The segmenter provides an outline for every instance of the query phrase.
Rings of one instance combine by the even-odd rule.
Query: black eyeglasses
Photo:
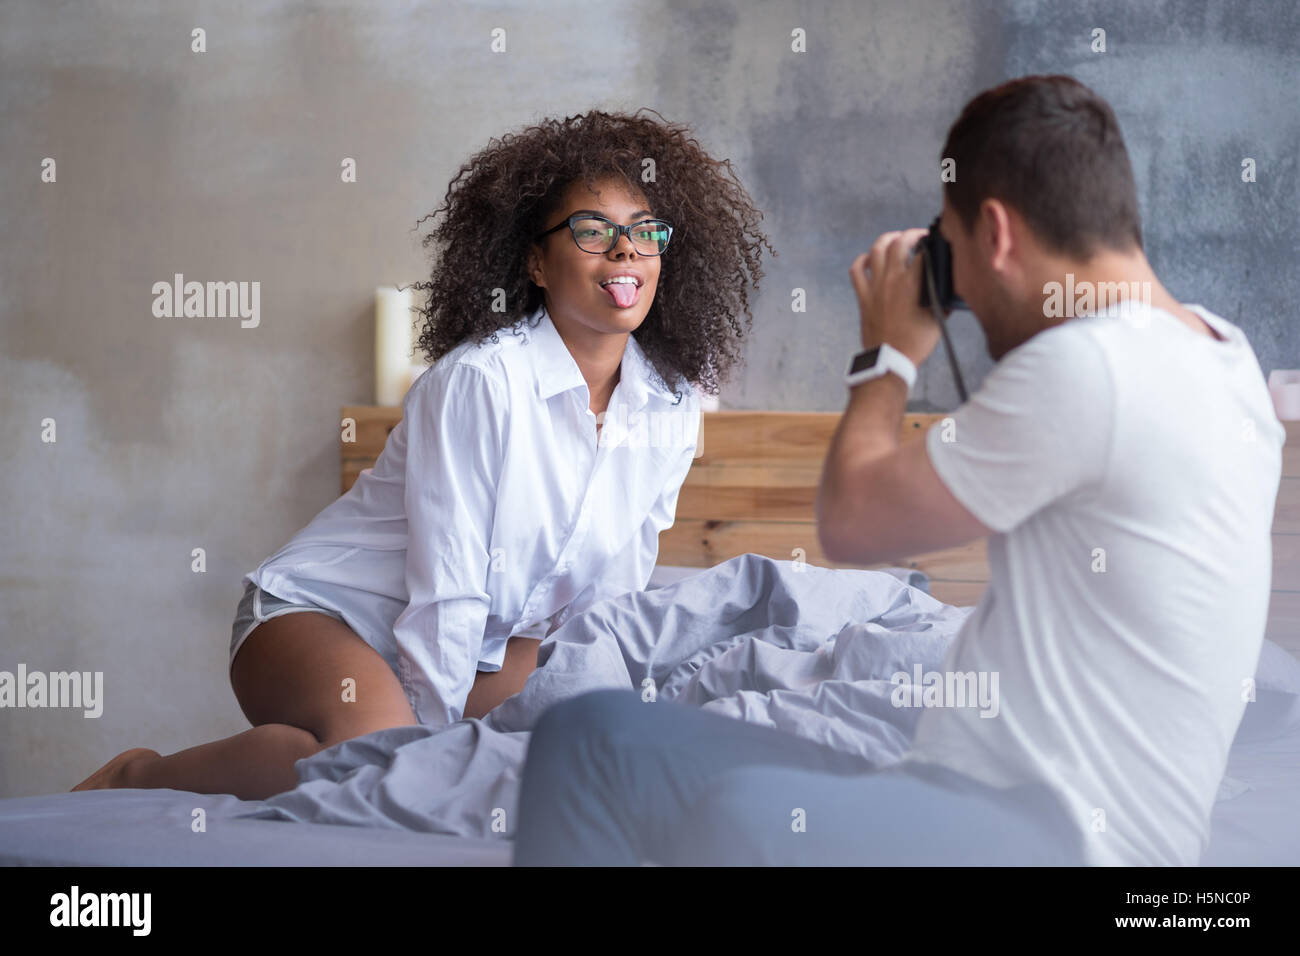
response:
[[[605,254],[614,248],[622,236],[627,235],[638,255],[657,256],[663,253],[667,247],[672,234],[672,226],[663,220],[649,219],[628,225],[621,225],[603,217],[585,213],[578,213],[534,237],[537,241],[567,226],[576,245],[584,251],[593,254]]]

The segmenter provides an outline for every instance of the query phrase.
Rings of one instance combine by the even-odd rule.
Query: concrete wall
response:
[[[0,796],[65,790],[127,745],[171,751],[246,728],[227,681],[227,647],[240,579],[338,494],[338,406],[372,400],[372,289],[425,274],[415,221],[436,206],[456,165],[490,136],[543,115],[647,105],[693,126],[714,153],[732,158],[763,209],[780,256],[770,264],[744,371],[723,393],[723,407],[840,410],[839,371],[858,334],[846,265],[881,230],[927,223],[941,202],[934,164],[948,125],[970,95],[1009,76],[1063,70],[1092,85],[1116,106],[1138,172],[1149,255],[1170,290],[1243,326],[1267,370],[1297,366],[1297,167],[1300,25],[1292,2],[890,2],[642,3],[217,2],[0,2],[0,445],[0,669],[104,671],[107,706],[98,720],[61,710],[0,710]],[[153,317],[151,285],[181,272],[191,279],[260,281],[262,323]],[[923,369],[916,408],[952,408],[956,395],[941,355]],[[970,386],[989,368],[975,320],[959,315],[952,326]],[[359,183],[340,183],[342,157],[358,159]],[[1258,160],[1259,182],[1240,183],[1242,157]],[[491,28],[507,28],[507,53],[489,52]],[[1107,29],[1107,54],[1089,51],[1092,28]],[[807,289],[808,312],[791,313],[791,288]],[[191,53],[190,30],[206,29],[207,53]],[[57,183],[40,182],[43,158],[56,158]],[[793,28],[807,30],[807,53],[790,52]],[[40,440],[44,418],[56,420],[57,443]],[[206,549],[206,572],[191,570],[192,549]]]

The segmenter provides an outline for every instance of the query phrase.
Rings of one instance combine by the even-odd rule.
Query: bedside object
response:
[[[412,381],[412,340],[413,336],[412,299],[410,288],[400,290],[393,286],[383,286],[376,289],[375,324],[375,370],[376,404],[383,406],[400,405]]]
[[[1268,384],[1278,418],[1283,421],[1291,421],[1300,420],[1300,370],[1279,370],[1271,371],[1268,380]]]

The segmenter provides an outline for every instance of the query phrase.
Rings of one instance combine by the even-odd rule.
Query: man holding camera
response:
[[[986,720],[976,708],[936,707],[922,712],[910,752],[895,766],[872,771],[859,758],[777,731],[666,703],[643,704],[633,691],[597,692],[555,706],[536,727],[521,788],[517,864],[630,864],[1196,864],[1208,841],[1210,813],[1260,652],[1271,580],[1270,533],[1284,438],[1255,356],[1241,329],[1199,306],[1183,306],[1160,285],[1143,253],[1135,183],[1114,111],[1096,94],[1067,76],[1037,76],[1011,81],[972,99],[950,131],[942,156],[955,164],[936,235],[920,229],[884,234],[849,269],[860,307],[863,350],[849,365],[849,403],[827,455],[817,505],[820,542],[831,560],[862,565],[989,538],[990,585],[950,648],[944,670],[1000,675],[998,716]],[[915,374],[941,338],[940,318],[917,302],[924,287],[942,308],[953,301],[948,282],[976,314],[996,365],[975,395],[921,441],[900,445],[897,436]]]

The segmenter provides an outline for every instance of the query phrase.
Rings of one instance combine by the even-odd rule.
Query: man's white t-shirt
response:
[[[1199,334],[1166,312],[1139,305],[1069,319],[1006,353],[970,401],[925,436],[930,459],[941,480],[970,512],[995,532],[989,539],[990,584],[944,660],[945,671],[998,673],[1000,701],[996,716],[983,718],[977,707],[928,708],[920,717],[908,760],[940,764],[1000,788],[1037,780],[1055,789],[1083,836],[1086,860],[1095,864],[1196,864],[1208,843],[1210,814],[1261,650],[1271,583],[1271,530],[1285,431],[1276,416],[1257,358],[1240,328],[1196,305],[1188,305],[1227,341]]]

